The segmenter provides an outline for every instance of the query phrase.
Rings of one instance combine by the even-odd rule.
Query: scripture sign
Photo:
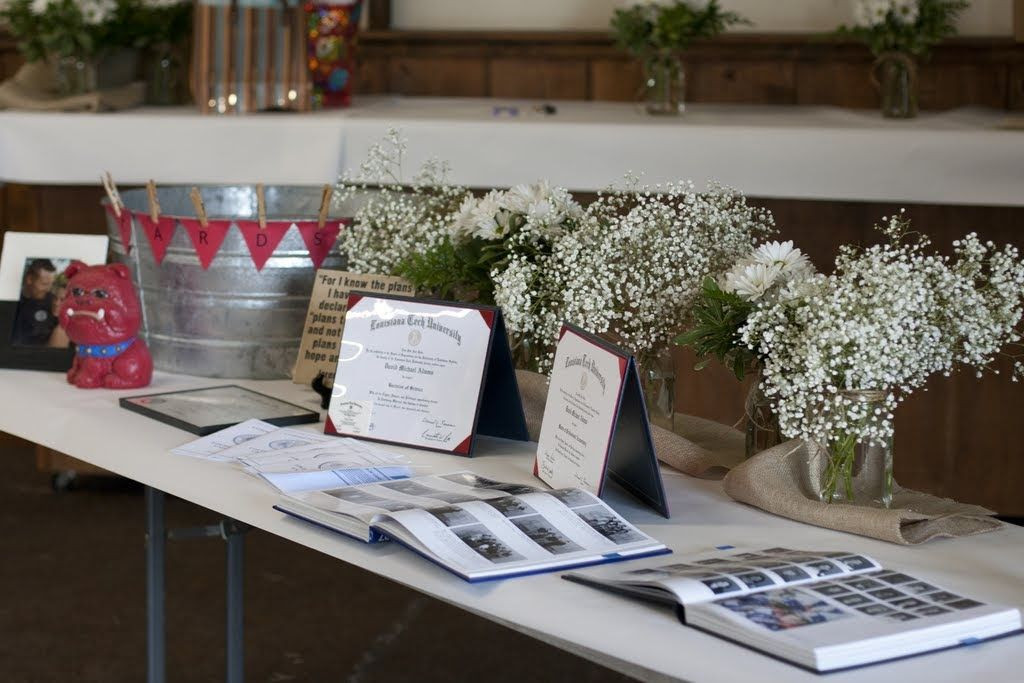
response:
[[[608,477],[666,517],[669,513],[651,437],[649,423],[636,364],[631,355],[569,324],[563,326],[555,357],[538,445],[534,474],[554,488],[579,487],[601,496]]]
[[[292,374],[293,383],[308,385],[321,372],[325,373],[328,386],[333,381],[335,370],[338,364],[342,332],[350,293],[354,290],[375,292],[393,295],[411,295],[415,294],[413,285],[402,278],[382,275],[368,275],[343,271],[321,269],[317,272],[311,297],[297,359]]]
[[[338,364],[325,432],[471,456],[476,433],[520,440],[529,440],[505,329],[499,309],[358,293],[352,293],[349,298]]]

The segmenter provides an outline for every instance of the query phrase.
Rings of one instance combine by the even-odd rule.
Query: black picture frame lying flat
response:
[[[205,436],[250,419],[259,419],[277,426],[287,426],[320,422],[320,415],[317,411],[236,385],[220,385],[211,387],[124,397],[119,400],[120,407],[200,436]],[[212,416],[209,422],[187,417],[189,410],[196,410],[197,418],[203,415]],[[175,396],[185,399],[175,404],[170,402]],[[194,402],[195,406],[188,406],[187,402]]]
[[[45,371],[66,372],[72,367],[75,351],[73,347],[59,348],[16,345],[11,343],[18,301],[0,301],[0,368]]]

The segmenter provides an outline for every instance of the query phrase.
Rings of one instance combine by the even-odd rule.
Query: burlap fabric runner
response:
[[[719,423],[695,417],[677,414],[676,419],[677,428],[686,437],[652,424],[652,438],[658,459],[674,468],[692,476],[703,476],[722,473],[744,461],[744,434]],[[518,369],[517,376],[530,436],[533,441],[538,440],[548,389],[548,380],[544,375]]]
[[[657,457],[664,463],[691,476],[706,476],[728,470],[724,483],[725,492],[734,499],[797,521],[901,544],[917,544],[939,537],[965,536],[999,529],[1003,523],[991,518],[993,512],[979,506],[964,504],[895,486],[894,500],[891,508],[820,502],[813,492],[819,489],[824,460],[817,451],[812,455],[801,441],[793,440],[765,451],[748,460],[744,459],[744,434],[714,421],[679,414],[675,417],[677,433],[652,425],[652,436]],[[517,374],[529,431],[533,441],[538,439],[547,393],[547,378],[540,374],[519,370]]]
[[[141,82],[132,83],[127,85],[73,96],[59,96],[56,91],[56,80],[52,66],[42,62],[25,63],[10,79],[0,83],[0,109],[5,108],[44,111],[98,111],[126,109],[142,105],[145,93],[145,84]]]

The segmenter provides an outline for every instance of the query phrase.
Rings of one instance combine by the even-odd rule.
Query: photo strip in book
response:
[[[462,455],[472,455],[477,434],[524,441],[529,438],[502,313],[493,307],[355,292],[349,296],[338,364],[324,432],[329,433]]]
[[[601,497],[609,479],[664,517],[669,517],[668,505],[654,448],[637,365],[632,355],[570,324],[564,324],[556,350],[533,473],[552,487],[580,487]]]
[[[1017,607],[993,604],[899,570],[885,567],[863,553],[843,551],[811,551],[773,548],[758,551],[654,563],[623,571],[591,570],[566,574],[563,578],[599,589],[652,602],[674,604],[681,623],[814,672],[837,671],[1013,635],[1021,634],[1021,613]]]
[[[630,524],[594,495],[578,489],[543,491],[527,485],[498,482],[467,471],[429,476],[287,496],[278,505],[277,509],[368,542],[392,539],[470,581],[511,576],[607,562],[668,552],[665,546]],[[367,526],[361,535],[352,521],[360,520]]]

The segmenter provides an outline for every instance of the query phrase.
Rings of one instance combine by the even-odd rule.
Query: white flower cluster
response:
[[[551,254],[531,261],[515,260],[496,279],[498,304],[503,307],[510,330],[534,338],[540,348],[552,349],[563,319],[594,333],[610,337],[643,358],[663,348],[686,324],[705,277],[719,275],[741,256],[750,252],[755,240],[774,225],[768,212],[748,206],[740,193],[717,186],[699,194],[690,183],[670,184],[664,187],[633,187],[625,190],[604,193],[584,211],[577,230],[564,233],[554,244]],[[541,359],[541,369],[550,367],[551,353]]]
[[[814,268],[806,256],[790,241],[784,242],[768,242],[757,247],[752,254],[736,263],[722,278],[720,284],[723,291],[734,293],[746,301],[754,301],[795,296],[799,291],[798,284],[814,273]]]
[[[408,144],[396,129],[390,129],[384,142],[373,145],[355,178],[344,178],[339,184],[338,202],[358,206],[353,215],[353,223],[341,232],[338,241],[338,248],[347,259],[347,267],[356,272],[389,274],[413,255],[440,244],[451,232],[451,221],[456,209],[471,195],[465,188],[448,184],[448,164],[432,159],[424,165],[410,184],[403,183],[401,175],[402,161]]]
[[[957,365],[973,365],[980,374],[1006,345],[1020,343],[1018,328],[1024,309],[1024,264],[1014,246],[999,250],[991,243],[982,244],[973,233],[955,243],[953,258],[925,252],[929,242],[924,237],[907,241],[908,221],[900,215],[883,227],[890,241],[864,249],[843,246],[832,276],[809,274],[789,285],[795,294],[757,305],[740,331],[741,342],[763,360],[763,390],[775,406],[782,433],[831,447],[844,438],[879,443],[891,437],[894,407],[938,371],[948,375]],[[1015,373],[1023,371],[1018,362]]]
[[[524,232],[536,238],[553,239],[564,231],[566,222],[577,221],[582,214],[582,208],[564,188],[552,188],[547,181],[542,180],[532,184],[520,184],[506,191],[494,190],[480,198],[469,197],[464,200],[451,225],[452,235],[457,240],[473,237],[489,240],[500,240],[519,232]]]
[[[85,24],[91,26],[98,26],[108,21],[113,15],[117,7],[116,0],[73,0],[72,5],[78,9]],[[30,6],[32,13],[38,16],[44,15],[51,6],[61,4],[63,0],[31,0]]]
[[[857,25],[864,28],[871,28],[884,25],[889,18],[900,24],[907,25],[915,24],[919,16],[919,9],[918,0],[856,0],[854,4],[854,20]]]

